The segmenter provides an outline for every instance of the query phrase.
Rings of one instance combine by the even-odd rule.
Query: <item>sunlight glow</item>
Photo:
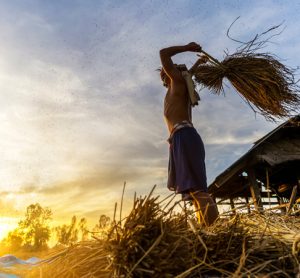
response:
[[[0,217],[0,240],[1,240],[6,237],[8,233],[16,228],[18,224],[19,219],[14,218],[10,217]]]

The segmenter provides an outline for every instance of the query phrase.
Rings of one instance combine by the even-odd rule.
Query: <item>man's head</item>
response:
[[[169,77],[164,70],[163,66],[160,70],[159,68],[160,72],[160,76],[164,86],[167,87],[168,87],[171,82],[170,78]],[[174,65],[178,70],[182,72],[183,71],[188,71],[188,70],[185,64],[174,64]]]

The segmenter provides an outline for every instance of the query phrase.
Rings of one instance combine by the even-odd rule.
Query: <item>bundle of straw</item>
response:
[[[259,54],[248,50],[246,51],[239,51],[233,55],[229,55],[221,62],[220,62],[205,52],[201,51],[209,58],[209,63],[205,65],[200,65],[192,70],[198,84],[204,85],[218,94],[224,92],[223,83],[224,76],[228,79],[237,91],[251,108],[255,111],[263,115],[266,119],[274,121],[277,118],[281,118],[290,116],[292,112],[298,111],[300,102],[299,89],[294,77],[294,71],[284,65],[269,54]]]

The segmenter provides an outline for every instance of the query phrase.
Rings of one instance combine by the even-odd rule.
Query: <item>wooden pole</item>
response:
[[[249,204],[249,198],[247,197],[245,197],[246,203],[248,206],[247,205],[248,214],[252,213],[251,212],[251,210]]]
[[[266,186],[268,198],[269,204],[269,209],[271,206],[271,192],[269,178],[269,172],[267,167],[266,169]]]
[[[234,201],[232,200],[234,199],[230,198],[230,203],[231,209],[233,212],[233,214],[236,214]]]
[[[297,189],[298,185],[294,185],[290,198],[290,199],[287,209],[287,214],[289,215],[291,212],[293,206],[295,202],[297,194]]]
[[[255,207],[256,211],[258,212],[262,212],[263,208],[263,206],[261,200],[261,196],[259,187],[256,180],[256,176],[254,170],[252,169],[250,169],[247,171],[250,183],[250,190]]]
[[[278,201],[278,205],[280,206],[281,213],[284,214],[286,213],[286,203],[285,206],[283,206],[284,204],[283,200],[282,199],[282,198],[277,195],[276,197]]]

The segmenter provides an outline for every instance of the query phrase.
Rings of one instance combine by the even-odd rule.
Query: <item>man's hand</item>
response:
[[[204,64],[207,62],[208,62],[209,58],[207,56],[203,55],[197,55],[199,58],[195,63],[190,69],[189,72],[193,74],[194,74],[199,65]]]
[[[186,45],[186,47],[187,51],[196,52],[201,52],[202,49],[200,45],[194,42],[192,42]]]

